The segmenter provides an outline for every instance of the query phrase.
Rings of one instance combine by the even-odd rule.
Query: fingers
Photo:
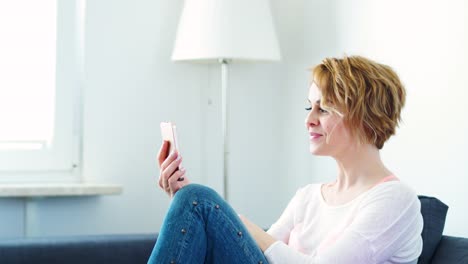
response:
[[[165,140],[164,140],[162,144],[158,153],[158,165],[161,167],[162,164],[167,157],[167,151],[169,147],[169,142]]]
[[[166,179],[172,174],[173,170],[172,171],[168,171],[166,170],[169,165],[173,162],[174,162],[178,155],[178,154],[179,153],[175,152],[170,155],[164,161],[160,166],[160,173],[159,182],[159,186],[164,189],[164,183],[164,179]],[[166,174],[168,173],[170,174],[165,176],[167,177],[164,177],[164,174]]]
[[[239,217],[246,227],[248,227],[250,223],[250,222],[244,215],[238,214]]]
[[[168,180],[168,184],[169,194],[171,197],[181,188],[186,185],[184,183],[178,179],[184,178],[186,172],[185,168],[183,168],[174,173]]]
[[[158,159],[158,163],[160,170],[160,174],[158,182],[159,187],[163,189],[161,173],[162,175],[162,170],[161,168],[164,161],[167,157],[167,151],[169,147],[169,142],[165,140],[163,140],[163,142],[158,152],[157,159]]]
[[[162,169],[160,170],[165,170],[168,166],[180,156],[178,152],[177,151],[173,151],[162,163],[160,167]]]
[[[238,213],[238,217],[244,222],[245,219],[246,221],[246,219],[243,215],[239,214]]]
[[[172,175],[175,171],[177,171],[180,166],[182,162],[182,156],[180,155],[178,155],[176,159],[175,159],[169,164],[168,165],[164,170],[165,171],[170,175],[168,176]]]
[[[243,223],[246,227],[250,234],[258,233],[260,229],[260,231],[263,231],[263,229],[262,229],[258,226],[252,222],[244,216],[240,214],[238,214],[239,217]]]
[[[178,190],[188,184],[189,182],[185,175],[186,172],[184,168],[181,168],[182,158],[176,150],[168,155],[167,153],[170,146],[170,142],[164,140],[158,153],[158,161],[160,169],[160,175],[158,183],[159,187],[165,191],[168,195],[172,197]]]
[[[174,181],[176,181],[181,177],[179,176],[178,178],[176,174],[180,172],[180,169],[178,172],[177,169],[180,165],[182,161],[182,157],[179,155],[176,160],[172,157],[170,157],[174,155],[171,155],[164,163],[161,169],[160,177],[159,182],[160,187],[165,191],[168,192],[170,191],[169,186],[169,182],[168,182],[170,178],[175,178]],[[169,160],[173,160],[168,165],[165,163],[169,161]]]

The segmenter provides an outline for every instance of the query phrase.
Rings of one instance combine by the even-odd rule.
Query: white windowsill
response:
[[[122,186],[114,184],[72,183],[56,184],[44,183],[42,184],[0,184],[0,198],[5,197],[51,197],[74,196],[82,196],[105,195],[112,195],[121,194],[123,190]]]

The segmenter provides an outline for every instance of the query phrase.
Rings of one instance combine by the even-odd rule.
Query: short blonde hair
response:
[[[321,91],[322,95],[321,103],[324,108],[330,108],[334,111],[339,113],[343,116],[344,122],[350,130],[353,136],[357,136],[359,141],[374,144],[379,150],[390,137],[395,134],[396,128],[401,120],[401,110],[405,103],[406,92],[398,76],[392,68],[360,56],[346,56],[342,59],[336,58],[325,58],[320,65],[315,66],[312,70],[313,79]]]

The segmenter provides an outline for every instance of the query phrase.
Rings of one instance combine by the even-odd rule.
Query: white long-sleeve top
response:
[[[423,224],[419,199],[413,190],[399,181],[386,181],[375,186],[344,205],[336,206],[329,206],[323,198],[321,191],[321,184],[310,184],[298,190],[277,222],[272,225],[268,233],[278,240],[267,249],[264,253],[270,264],[301,263],[338,263],[342,264],[353,263],[416,263],[422,249],[422,240],[421,235]]]

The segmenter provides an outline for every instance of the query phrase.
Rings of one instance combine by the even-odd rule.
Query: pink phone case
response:
[[[175,150],[179,151],[179,149],[177,137],[176,126],[170,122],[162,122],[160,123],[162,139],[170,142],[170,146],[169,151],[167,154],[168,157]],[[179,181],[183,181],[185,177],[182,177],[177,180]],[[177,170],[179,169],[178,167]]]
[[[170,147],[169,152],[168,154],[172,153],[175,150],[179,150],[177,139],[176,126],[170,122],[161,122],[160,127],[161,125],[161,131],[162,139],[170,142]]]

